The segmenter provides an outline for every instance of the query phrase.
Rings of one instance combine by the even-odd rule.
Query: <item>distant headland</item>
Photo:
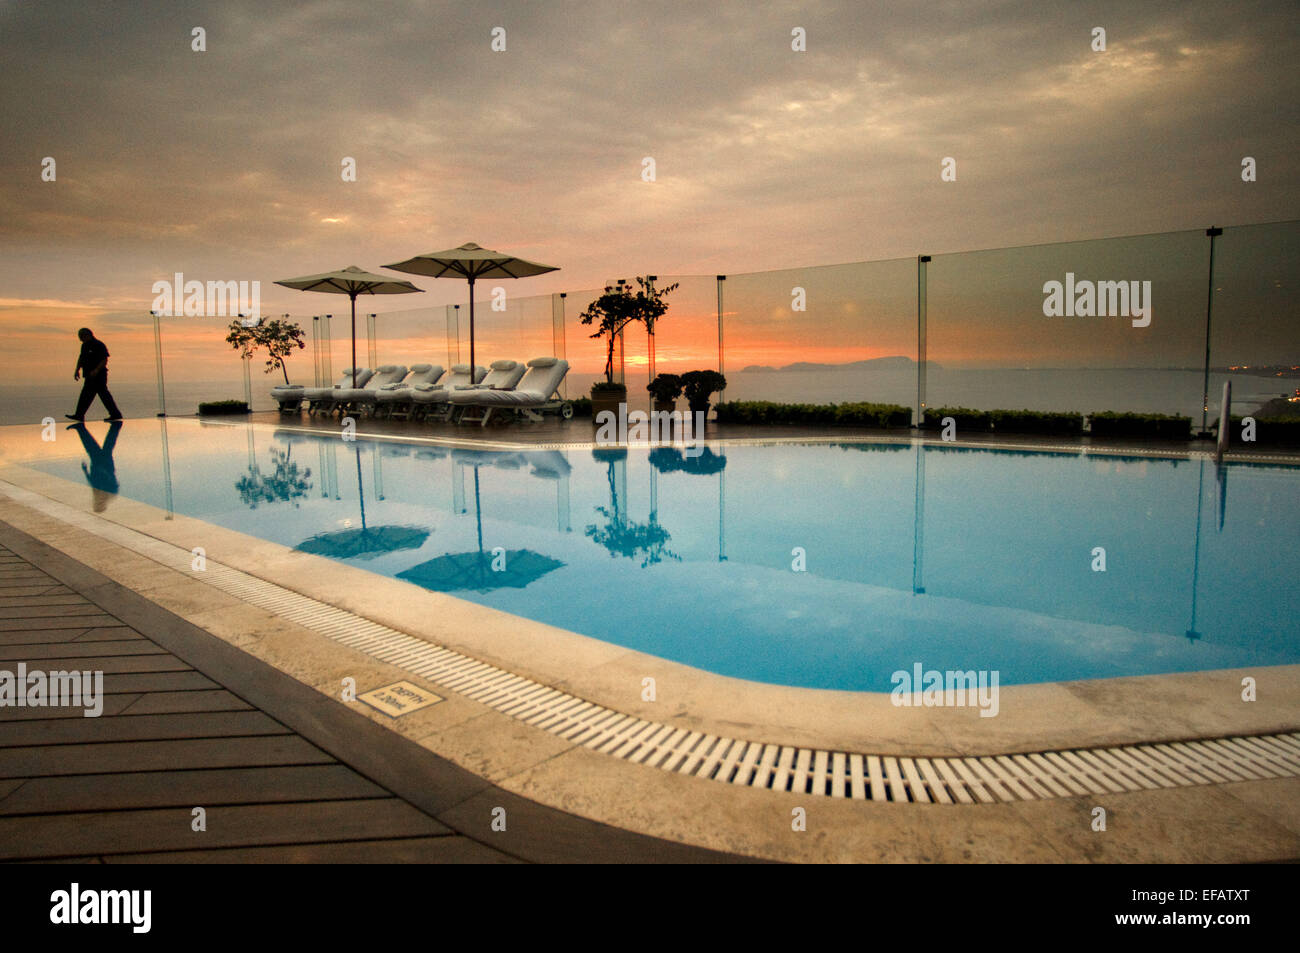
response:
[[[741,369],[741,373],[766,373],[857,370],[862,369],[906,369],[915,367],[916,363],[912,358],[904,356],[891,356],[844,363],[826,363],[798,362],[780,367],[774,367],[766,365],[750,365]],[[931,361],[926,364],[929,369],[941,368],[937,363]]]

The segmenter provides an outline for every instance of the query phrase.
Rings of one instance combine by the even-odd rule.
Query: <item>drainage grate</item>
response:
[[[848,799],[916,803],[967,804],[1044,799],[1300,776],[1300,732],[980,757],[896,757],[797,747],[715,736],[624,714],[372,621],[209,559],[201,580],[244,601],[574,743],[634,763],[739,786]],[[192,553],[177,546],[0,481],[11,499],[184,573],[190,573]]]

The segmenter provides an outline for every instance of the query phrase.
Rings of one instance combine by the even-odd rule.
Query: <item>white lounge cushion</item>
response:
[[[481,390],[450,393],[450,402],[460,405],[503,407],[528,407],[547,403],[556,392],[569,367],[566,361],[551,357],[535,359],[529,362],[529,369],[514,390]]]
[[[444,371],[441,365],[429,364],[411,365],[410,371],[400,383],[384,385],[375,395],[375,400],[380,403],[397,402],[405,402],[411,400],[412,389],[418,385],[430,386],[443,376]]]
[[[468,364],[455,364],[446,380],[437,385],[416,385],[412,387],[412,400],[417,403],[448,403],[448,393],[456,387],[471,384],[470,369]],[[481,382],[488,372],[485,368],[479,366],[475,368],[474,381]]]
[[[339,381],[332,387],[312,387],[304,389],[304,397],[310,400],[321,400],[334,397],[336,391],[346,387],[352,387],[352,369],[346,369],[340,376]],[[358,368],[356,376],[357,386],[364,386],[374,373],[368,368]]]
[[[370,377],[364,385],[355,388],[349,387],[340,388],[334,399],[339,401],[369,401],[374,399],[375,392],[382,386],[389,383],[398,383],[406,376],[407,367],[399,365],[386,365],[380,367],[374,375]]]

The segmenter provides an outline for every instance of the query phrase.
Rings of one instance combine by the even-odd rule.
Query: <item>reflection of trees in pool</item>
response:
[[[680,561],[681,557],[666,547],[672,535],[658,523],[656,511],[652,510],[647,523],[632,522],[623,511],[619,490],[618,468],[626,466],[626,450],[605,448],[593,450],[593,458],[606,464],[611,506],[597,506],[594,510],[606,519],[604,525],[593,524],[586,527],[584,534],[608,550],[612,558],[620,556],[631,559],[640,558],[642,569],[667,559]]]
[[[699,475],[711,475],[719,473],[726,467],[726,455],[716,454],[709,448],[705,448],[699,455],[687,455],[675,448],[660,447],[649,452],[649,462],[660,473],[680,472]]]
[[[607,519],[604,526],[590,525],[585,528],[586,535],[608,550],[612,557],[621,556],[633,559],[641,557],[641,568],[661,562],[665,558],[680,561],[681,557],[666,548],[672,536],[658,523],[653,513],[648,523],[640,523],[627,520],[619,515],[615,509],[601,506],[595,510]]]
[[[310,468],[300,468],[296,462],[291,461],[291,447],[281,448],[275,446],[271,449],[272,471],[265,475],[256,464],[249,466],[248,473],[237,480],[236,487],[242,502],[251,509],[256,509],[259,504],[292,501],[305,497],[312,486]]]

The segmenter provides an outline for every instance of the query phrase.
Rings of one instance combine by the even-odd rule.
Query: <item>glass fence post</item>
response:
[[[378,365],[376,330],[376,314],[372,313],[367,315],[368,354],[369,366],[372,371],[377,369]]]
[[[716,275],[717,295],[718,352],[718,374],[724,374],[724,296],[723,290],[727,275]]]
[[[1208,434],[1208,409],[1211,350],[1211,325],[1214,284],[1215,239],[1222,234],[1222,228],[1212,226],[1205,231],[1210,243],[1207,288],[1206,315],[1205,323],[1206,335],[1203,386],[1203,411],[1201,432],[1197,435],[1205,438]]]
[[[329,386],[333,380],[332,363],[332,337],[330,323],[332,314],[325,314],[321,325],[323,342],[322,357],[322,386]]]
[[[156,373],[159,410],[155,416],[166,417],[162,347],[161,342],[160,318],[157,312],[150,311],[154,325],[154,332],[156,367]]]
[[[321,386],[321,366],[320,339],[319,316],[313,316],[311,328],[312,330],[312,350],[313,362],[314,386],[318,387]]]
[[[656,375],[655,338],[653,320],[647,328],[647,369],[648,373],[647,384],[654,380]],[[658,277],[654,275],[647,275],[646,279],[648,283],[648,294],[654,295],[654,283]]]
[[[567,293],[552,294],[553,356],[563,360],[567,360],[566,348],[565,325],[566,316],[565,312]],[[561,383],[561,397],[567,399],[567,374]]]
[[[930,255],[919,255],[918,261],[917,319],[918,327],[917,364],[917,405],[915,427],[923,426],[926,406],[927,347],[926,334],[927,310],[927,264],[932,260]]]

